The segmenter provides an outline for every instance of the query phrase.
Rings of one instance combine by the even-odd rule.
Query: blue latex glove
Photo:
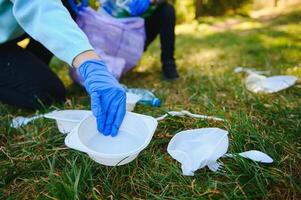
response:
[[[132,1],[129,6],[129,9],[130,15],[135,16],[137,16],[144,13],[145,12],[146,12],[150,5],[150,0],[132,0]]]
[[[109,73],[106,66],[104,62],[96,60],[90,60],[83,63],[79,68],[79,72],[83,79],[85,87],[91,98],[91,109],[94,115],[97,119],[97,123],[98,131],[102,133],[107,136],[110,135],[114,137],[118,134],[118,130],[122,122],[126,112],[126,95],[125,91],[115,78]]]

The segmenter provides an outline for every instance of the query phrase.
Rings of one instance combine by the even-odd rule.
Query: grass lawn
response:
[[[170,118],[160,123],[152,141],[148,148],[133,162],[125,166],[113,168],[102,166],[90,160],[87,155],[67,148],[64,144],[64,136],[59,133],[53,121],[42,119],[18,130],[10,128],[9,123],[13,116],[31,114],[8,106],[0,105],[0,199],[31,199],[35,198],[48,199],[203,199],[301,199],[301,93],[300,84],[282,92],[270,95],[259,95],[248,92],[244,86],[244,74],[233,74],[233,69],[238,65],[273,71],[272,74],[286,74],[295,75],[301,78],[301,7],[299,6],[276,14],[254,18],[239,17],[225,18],[206,18],[199,21],[177,26],[176,58],[182,76],[178,81],[170,83],[160,80],[160,54],[158,41],[152,45],[135,71],[131,72],[122,79],[122,83],[132,87],[152,88],[165,104],[160,108],[137,106],[135,112],[154,116],[158,116],[169,110],[178,110],[185,109],[193,112],[223,117],[227,120],[225,123],[177,117]],[[222,158],[224,165],[223,171],[213,173],[206,168],[199,170],[194,177],[185,177],[181,175],[180,165],[167,154],[167,145],[173,135],[179,131],[204,127],[219,127],[229,131],[230,143],[229,152],[238,152],[255,149],[265,152],[275,160],[274,164],[260,164],[239,158]],[[89,99],[82,89],[72,85],[67,76],[67,68],[55,61],[52,66],[58,73],[69,89],[68,100],[64,105],[55,105],[61,109],[89,109]],[[53,108],[45,108],[44,113]]]

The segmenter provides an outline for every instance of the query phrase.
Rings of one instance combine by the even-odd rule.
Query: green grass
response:
[[[176,57],[182,77],[178,81],[170,83],[160,80],[159,45],[158,40],[146,53],[137,69],[123,78],[121,82],[131,87],[141,87],[153,89],[165,104],[160,108],[137,106],[134,112],[158,116],[169,110],[187,109],[193,112],[218,116],[226,118],[226,123],[174,117],[159,123],[158,128],[150,145],[136,160],[125,166],[113,168],[102,166],[90,160],[86,154],[65,148],[64,136],[59,133],[53,121],[41,119],[27,126],[17,130],[9,127],[9,123],[13,116],[30,114],[30,113],[0,104],[0,198],[7,199],[122,199],[273,199],[301,199],[301,92],[299,84],[280,93],[269,95],[259,95],[248,92],[244,86],[244,76],[232,73],[235,66],[244,66],[270,70],[275,74],[292,74],[301,78],[301,7],[283,13],[271,21],[239,17],[234,19],[237,23],[230,26],[222,26],[226,19],[210,19],[179,26],[177,30]],[[229,131],[230,143],[229,152],[238,152],[255,149],[265,152],[275,160],[274,164],[260,164],[239,158],[221,158],[225,165],[223,171],[213,173],[207,169],[198,170],[194,177],[186,177],[181,175],[180,165],[168,155],[166,149],[171,137],[176,133],[182,130],[206,127],[219,127]],[[82,90],[72,85],[67,76],[67,68],[60,67],[61,63],[54,63],[54,68],[64,80],[69,89],[68,101],[63,105],[55,105],[62,109],[89,109],[89,99]],[[41,113],[52,109],[46,108]]]

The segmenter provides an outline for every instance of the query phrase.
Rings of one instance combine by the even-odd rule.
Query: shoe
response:
[[[162,70],[164,78],[170,80],[174,80],[180,77],[179,76],[179,75],[176,68],[177,68],[175,63],[172,59],[172,61],[163,61],[162,64]]]

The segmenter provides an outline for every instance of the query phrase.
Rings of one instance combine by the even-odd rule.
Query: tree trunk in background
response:
[[[274,0],[274,7],[277,7],[278,5],[279,0]]]
[[[195,0],[195,19],[199,18],[201,16],[203,0]]]

